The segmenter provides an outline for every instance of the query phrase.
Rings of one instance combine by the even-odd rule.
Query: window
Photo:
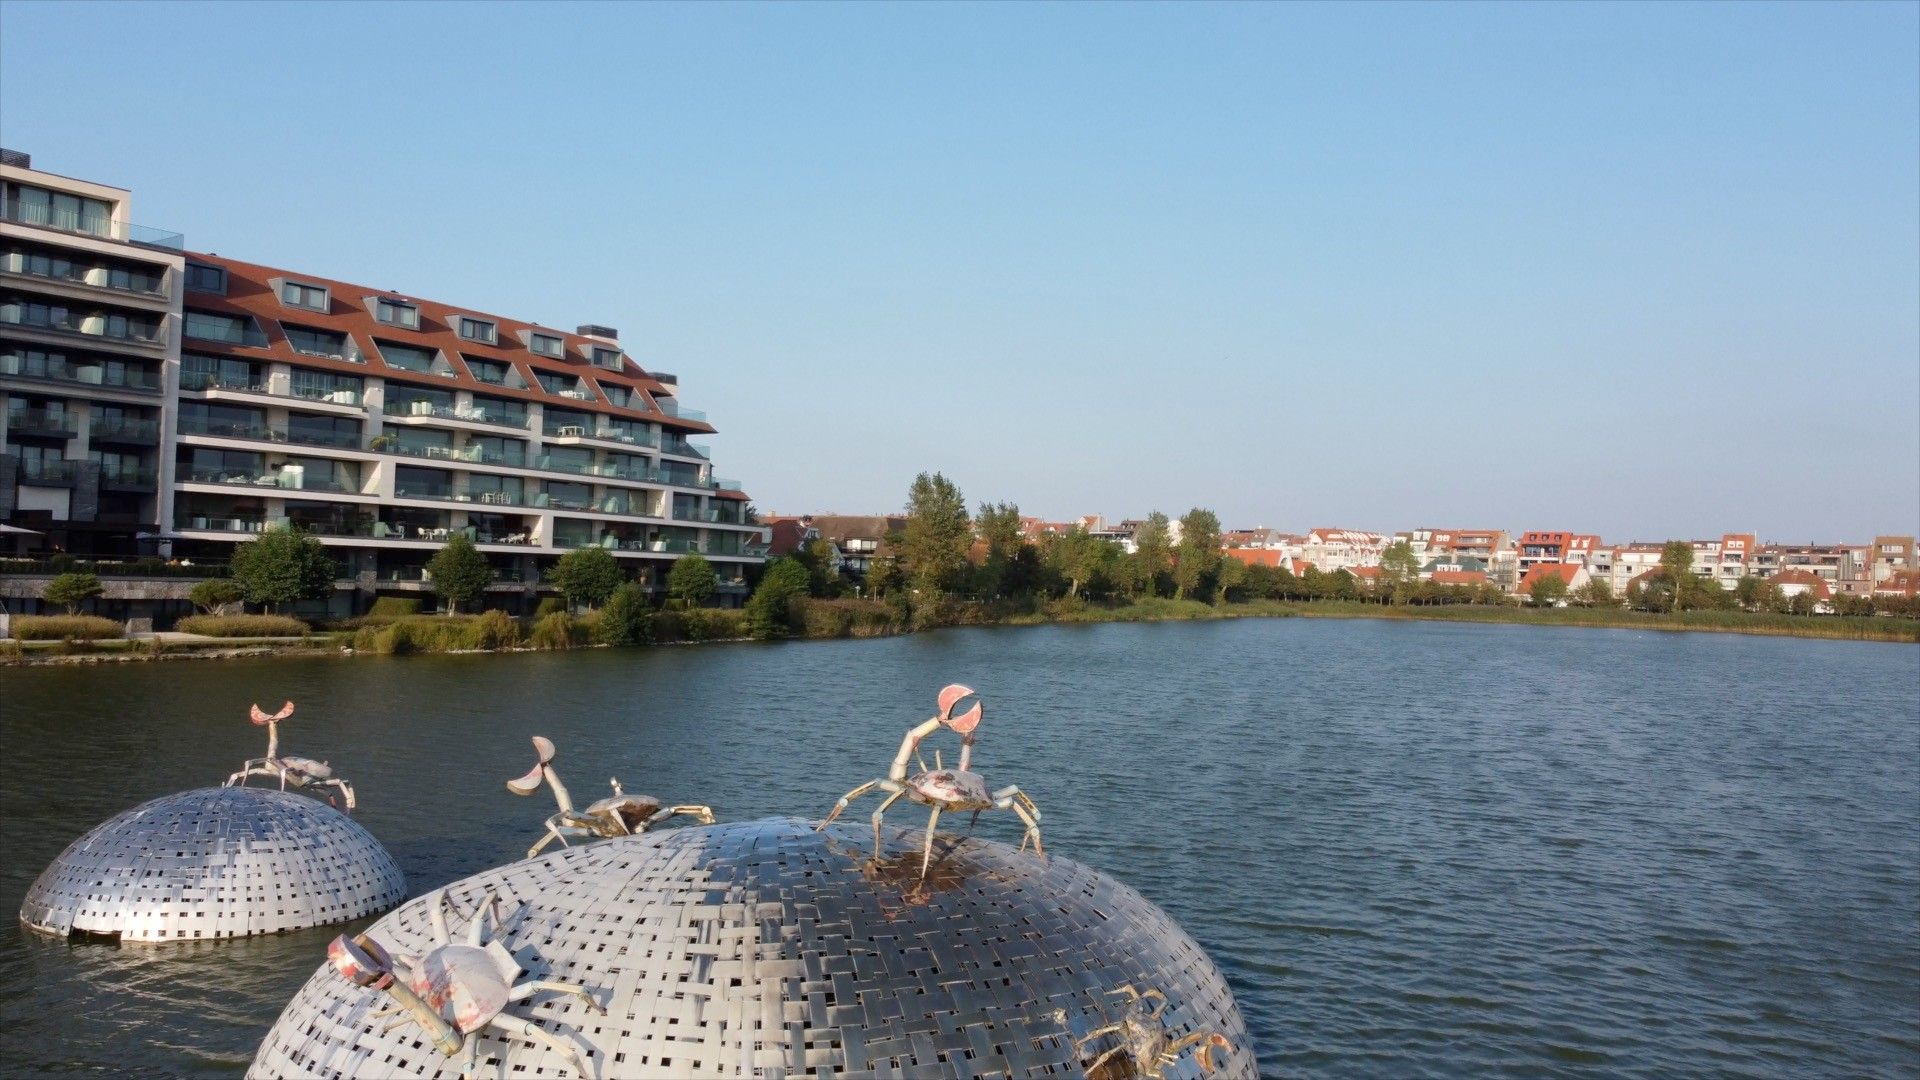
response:
[[[265,345],[264,335],[251,318],[222,315],[188,309],[185,313],[184,332],[187,337],[224,342],[230,344],[253,347],[261,347]]]
[[[592,361],[596,366],[616,370],[621,368],[621,354],[619,350],[596,347],[592,349]]]
[[[495,324],[491,322],[462,316],[457,319],[458,334],[461,338],[494,345],[497,340],[497,330]]]
[[[22,184],[8,185],[8,218],[28,224],[88,233],[99,236],[111,236],[112,203],[80,197]]]
[[[329,305],[329,293],[325,288],[289,281],[282,284],[282,299],[286,304],[325,312]]]
[[[384,341],[375,341],[383,360],[390,366],[405,370],[419,372],[432,372],[436,354],[435,350],[402,345]]]
[[[504,362],[478,359],[462,353],[461,358],[470,372],[476,380],[497,385],[506,385],[508,381],[509,365]]]
[[[620,407],[631,407],[632,391],[627,387],[601,383],[601,390],[606,396],[610,404]]]
[[[187,290],[224,294],[227,289],[227,273],[223,268],[188,262],[186,266],[185,276]]]
[[[184,391],[199,391],[219,389],[259,392],[264,391],[264,379],[259,376],[255,365],[242,360],[213,357],[194,354],[184,354],[181,363],[180,387]]]
[[[410,329],[419,329],[419,309],[414,305],[399,301],[379,297],[376,301],[376,319],[381,322]]]
[[[358,376],[340,375],[296,367],[290,374],[290,393],[296,397],[345,405],[358,405],[361,399],[362,381]]]
[[[558,358],[564,356],[564,347],[563,340],[557,336],[535,332],[530,335],[530,348],[534,353],[549,357]]]
[[[295,351],[306,355],[337,359],[347,359],[346,336],[340,333],[309,329],[288,324],[282,324],[289,343]]]

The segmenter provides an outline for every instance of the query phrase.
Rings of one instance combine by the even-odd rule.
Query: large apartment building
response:
[[[165,444],[170,418],[170,377],[177,364],[184,265],[181,236],[133,225],[129,191],[34,170],[25,154],[0,153],[0,400],[0,519],[51,549],[83,554],[126,555],[137,553],[140,536],[157,534],[170,510]]]
[[[425,591],[427,560],[456,533],[471,538],[496,569],[495,606],[522,609],[534,600],[543,571],[571,548],[604,547],[641,583],[659,590],[674,559],[701,551],[720,571],[723,598],[743,595],[747,569],[763,561],[762,529],[748,522],[740,483],[714,476],[709,449],[694,439],[715,431],[702,413],[679,405],[676,376],[646,371],[623,349],[614,328],[586,324],[570,332],[368,286],[201,253],[165,253],[72,227],[72,214],[14,247],[14,171],[8,167],[8,259],[32,259],[57,239],[102,251],[86,273],[111,277],[124,264],[158,264],[150,296],[122,299],[111,284],[81,285],[6,269],[1,310],[8,417],[0,518],[48,537],[39,551],[154,555],[197,564],[223,563],[240,543],[273,526],[291,525],[322,539],[342,569],[331,610],[351,614],[380,593]],[[72,346],[56,357],[53,346],[120,326],[136,327],[85,354],[130,354],[104,375],[58,381],[79,362]],[[58,318],[36,314],[49,289],[91,301],[81,324],[70,301]],[[83,543],[79,532],[110,508],[130,527]],[[79,479],[59,488],[42,481],[70,474],[100,477],[97,503]],[[109,223],[124,209],[125,193],[101,188],[113,209],[91,212]],[[108,504],[116,481],[143,480],[146,488]]]

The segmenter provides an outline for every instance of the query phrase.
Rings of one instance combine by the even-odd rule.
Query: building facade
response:
[[[9,152],[0,158],[0,399],[0,520],[39,535],[35,545],[68,553],[129,556],[150,552],[170,511],[171,492],[164,448],[171,421],[171,394],[179,350],[183,280],[183,237],[131,224],[131,192],[35,170],[26,156]]]
[[[615,329],[585,324],[570,332],[310,274],[162,247],[125,235],[126,192],[70,181],[65,198],[48,177],[6,165],[5,263],[0,266],[0,386],[7,408],[0,472],[0,519],[43,535],[37,553],[144,555],[199,565],[225,563],[237,544],[275,526],[293,526],[322,540],[341,569],[329,614],[362,611],[376,594],[428,592],[427,562],[454,534],[471,538],[496,571],[491,605],[521,611],[535,603],[543,572],[570,549],[602,547],[639,583],[660,591],[673,561],[700,552],[717,567],[723,603],[744,597],[749,570],[764,561],[764,531],[750,520],[740,483],[715,476],[709,448],[693,439],[715,432],[702,413],[679,405],[677,377],[644,370],[622,347]]]

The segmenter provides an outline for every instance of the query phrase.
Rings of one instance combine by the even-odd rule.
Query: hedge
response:
[[[123,636],[123,626],[119,621],[97,616],[22,616],[13,616],[11,623],[13,636],[20,640],[91,640],[119,638]]]
[[[307,623],[289,616],[260,614],[256,615],[201,615],[182,618],[174,625],[178,632],[214,637],[281,637],[304,636],[311,631]]]

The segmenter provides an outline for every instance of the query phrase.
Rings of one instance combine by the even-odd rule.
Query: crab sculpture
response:
[[[637,834],[670,817],[680,815],[693,816],[705,824],[715,823],[714,811],[708,806],[692,804],[666,806],[659,800],[648,796],[625,793],[616,777],[610,781],[614,794],[591,804],[582,811],[575,808],[569,792],[552,767],[556,752],[553,742],[535,735],[532,740],[538,756],[537,764],[527,774],[507,782],[508,790],[516,795],[530,796],[544,783],[552,790],[559,811],[546,820],[546,834],[528,851],[528,858],[536,857],[549,843],[558,840],[564,848],[569,835],[582,840],[617,837]]]
[[[1026,824],[1020,850],[1031,842],[1037,854],[1043,854],[1039,825],[1040,813],[1032,800],[1015,785],[991,791],[981,775],[970,770],[974,733],[983,716],[983,704],[976,700],[972,708],[956,716],[954,710],[964,700],[977,694],[962,684],[950,684],[938,694],[938,714],[907,732],[886,778],[868,781],[841,797],[829,815],[817,827],[823,831],[847,808],[851,801],[877,789],[889,794],[872,816],[875,836],[875,858],[880,859],[882,818],[889,807],[903,797],[932,809],[925,835],[920,876],[924,880],[929,867],[937,824],[942,813],[972,811],[976,822],[980,812],[987,809],[1013,810]],[[956,769],[943,768],[937,751],[933,770],[919,756],[919,743],[944,726],[962,736],[962,747]],[[908,775],[909,760],[917,761],[921,771]]]
[[[246,778],[256,775],[279,779],[281,789],[333,788],[340,792],[347,810],[351,811],[356,805],[353,789],[344,778],[335,777],[328,762],[278,753],[277,725],[294,713],[295,704],[288,700],[277,713],[267,714],[256,703],[250,707],[252,724],[268,727],[269,742],[266,757],[246,760],[240,770],[231,775],[223,786],[245,785]],[[332,803],[334,798],[329,794],[328,801]]]
[[[456,943],[450,938],[444,909],[451,906],[444,888],[434,897],[429,910],[436,946],[421,956],[393,955],[368,935],[336,937],[327,950],[329,963],[341,976],[358,986],[386,992],[396,1002],[376,1015],[400,1014],[386,1026],[388,1030],[413,1021],[447,1058],[463,1054],[462,1075],[471,1075],[477,1065],[479,1035],[485,1030],[549,1047],[567,1057],[580,1077],[594,1076],[586,1055],[574,1043],[555,1036],[526,1019],[506,1013],[506,1007],[543,991],[575,995],[603,1016],[606,1012],[585,986],[549,980],[517,980],[523,970],[504,946],[486,934],[486,919],[490,913],[498,930],[497,899],[489,892],[467,923],[463,940]]]
[[[1110,993],[1128,998],[1127,1009],[1119,1021],[1094,1029],[1075,1041],[1076,1051],[1084,1057],[1089,1044],[1110,1036],[1118,1036],[1119,1043],[1101,1053],[1086,1066],[1086,1074],[1091,1077],[1107,1063],[1123,1056],[1132,1064],[1134,1073],[1150,1080],[1164,1080],[1164,1070],[1175,1063],[1188,1048],[1194,1048],[1194,1055],[1204,1074],[1211,1074],[1215,1067],[1212,1055],[1214,1048],[1231,1053],[1231,1043],[1217,1032],[1196,1032],[1176,1038],[1169,1037],[1160,1019],[1169,1003],[1160,990],[1150,988],[1143,993],[1131,985],[1122,985]],[[1150,999],[1158,1001],[1152,1008],[1147,1007]]]

